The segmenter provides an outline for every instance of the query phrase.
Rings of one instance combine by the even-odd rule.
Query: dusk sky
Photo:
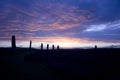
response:
[[[28,47],[29,45],[29,41],[32,40],[33,42],[33,47],[39,47],[41,42],[45,44],[45,45],[48,44],[53,45],[51,44],[59,45],[64,48],[88,47],[91,46],[98,45],[98,47],[104,46],[115,45],[120,45],[120,0],[0,0],[0,47],[9,47],[10,45],[11,36],[15,34],[17,41],[17,46],[22,47]]]

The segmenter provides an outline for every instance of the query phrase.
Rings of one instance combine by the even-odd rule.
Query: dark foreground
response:
[[[3,79],[9,80],[7,79],[16,80],[120,80],[120,49],[97,49],[75,50],[56,50],[44,51],[36,50],[34,49],[30,51],[29,49],[20,49],[12,50],[9,48],[1,48],[0,51],[0,71],[1,75],[0,76],[0,80],[5,80]]]

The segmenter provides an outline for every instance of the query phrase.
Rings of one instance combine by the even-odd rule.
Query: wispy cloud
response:
[[[1,32],[0,37],[1,40],[5,39],[5,40],[9,39],[9,36],[14,35],[18,36],[19,37],[18,39],[22,40],[25,36],[27,40],[28,39],[31,39],[37,37],[48,37],[50,38],[51,36],[55,37],[57,36],[58,37],[62,36],[67,37],[82,39],[86,38],[90,40],[103,41],[113,41],[115,42],[120,40],[120,38],[118,38],[120,33],[120,9],[120,1],[118,0],[107,0],[103,1],[95,0],[50,0],[14,0],[16,1],[9,0],[5,0],[0,2],[0,34]]]
[[[106,29],[108,27],[105,25],[92,25],[85,30],[83,31],[87,32],[91,32],[96,31],[94,32],[101,31],[102,31]]]

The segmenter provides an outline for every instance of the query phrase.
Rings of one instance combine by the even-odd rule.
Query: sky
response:
[[[48,44],[53,45],[51,44],[59,45],[64,48],[69,48],[88,47],[96,45],[100,47],[108,46],[113,45],[120,45],[120,0],[0,0],[0,47],[7,47],[11,46],[10,42],[12,34],[13,35],[15,35],[17,40],[17,46],[22,47],[27,47],[29,46],[29,42],[31,39],[33,43],[32,47],[39,47],[40,43],[44,43],[44,45]]]

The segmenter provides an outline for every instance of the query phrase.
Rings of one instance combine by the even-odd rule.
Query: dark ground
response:
[[[76,49],[70,50],[56,50],[44,51],[32,49],[31,51],[28,49],[23,49],[19,48],[15,50],[13,50],[9,48],[0,48],[0,80],[5,80],[3,79],[9,80],[7,79],[16,80],[120,80],[120,49],[90,49],[80,50]]]

